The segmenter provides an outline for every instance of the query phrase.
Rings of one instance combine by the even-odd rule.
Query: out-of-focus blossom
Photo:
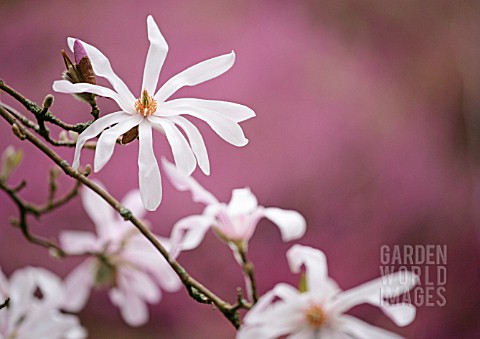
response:
[[[228,204],[220,202],[209,192],[204,189],[195,179],[182,173],[172,164],[166,160],[162,159],[165,172],[174,186],[181,191],[189,190],[192,194],[193,200],[207,205],[202,215],[189,216],[180,220],[174,225],[171,236],[172,248],[172,256],[176,257],[183,250],[190,250],[197,247],[203,239],[207,230],[211,228],[225,241],[236,246],[246,246],[261,218],[265,217],[274,223],[279,227],[283,241],[289,241],[302,237],[306,229],[306,222],[302,215],[295,211],[271,207],[267,208],[259,205],[256,198],[249,188],[236,189],[232,190],[232,198]]]
[[[405,326],[414,320],[416,311],[414,306],[409,304],[389,304],[382,296],[394,297],[405,293],[418,283],[418,277],[410,272],[402,271],[376,279],[346,291],[342,291],[332,279],[328,277],[326,258],[322,251],[307,246],[295,245],[286,253],[292,271],[298,274],[303,264],[305,268],[307,290],[303,293],[289,285],[280,283],[260,298],[255,306],[246,314],[243,325],[238,333],[237,339],[254,338],[275,338],[287,335],[288,338],[301,338],[305,339],[328,338],[401,338],[392,332],[371,325],[344,313],[355,306],[364,303],[376,305],[399,326]]]
[[[15,149],[14,145],[9,145],[2,154],[1,161],[0,176],[0,180],[7,181],[11,175],[20,164],[23,158],[23,153],[22,149]]]
[[[122,110],[107,115],[97,120],[79,135],[74,156],[73,167],[78,168],[80,161],[80,153],[85,142],[103,132],[98,141],[94,161],[94,170],[99,172],[112,156],[116,140],[122,135],[130,141],[138,136],[139,140],[138,164],[139,168],[139,185],[143,203],[148,210],[155,210],[160,203],[162,194],[160,173],[152,147],[152,127],[165,134],[171,147],[177,167],[186,174],[191,175],[197,164],[207,176],[210,170],[207,152],[203,139],[198,129],[181,115],[186,114],[203,120],[224,140],[236,146],[245,146],[248,141],[238,123],[256,115],[249,107],[230,102],[187,98],[177,99],[166,101],[171,95],[183,86],[193,86],[219,76],[232,67],[235,57],[233,52],[204,61],[189,68],[171,78],[156,92],[156,87],[160,71],[168,51],[168,46],[152,16],[148,16],[147,22],[150,45],[145,64],[142,87],[139,97],[135,97],[124,83],[114,72],[108,59],[96,48],[84,42],[81,42],[89,57],[96,75],[107,79],[115,90],[93,84],[79,83],[73,84],[66,80],[54,82],[53,89],[58,92],[69,93],[81,93],[88,92],[113,99]],[[76,40],[70,37],[68,43],[71,50]],[[179,128],[183,130],[188,140],[184,137]]]
[[[124,220],[102,199],[92,191],[85,189],[82,193],[82,200],[84,208],[96,226],[96,234],[82,231],[63,231],[60,235],[60,242],[63,249],[70,254],[90,253],[92,255],[68,275],[65,281],[67,296],[64,307],[68,311],[78,311],[83,308],[88,299],[91,288],[96,287],[109,289],[109,297],[113,304],[119,307],[124,320],[131,326],[138,326],[148,322],[148,309],[146,303],[158,303],[162,297],[160,287],[167,291],[172,292],[178,290],[182,284],[175,273],[164,259],[138,230]],[[122,202],[137,218],[142,218],[146,212],[142,204],[139,191],[135,190],[128,193]],[[168,239],[157,237],[168,250]]]
[[[9,298],[7,305],[0,309],[0,339],[27,339],[34,338],[57,339],[78,339],[87,337],[85,329],[80,325],[76,316],[61,313],[59,309],[65,297],[64,287],[60,279],[52,273],[42,268],[28,267],[15,271],[8,280],[0,269],[0,299],[2,303]]]

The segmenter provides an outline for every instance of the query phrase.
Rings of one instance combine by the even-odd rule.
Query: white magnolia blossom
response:
[[[81,196],[83,205],[87,213],[96,226],[96,234],[82,231],[62,231],[60,235],[60,243],[63,249],[69,254],[96,253],[88,258],[70,273],[65,280],[67,298],[64,304],[64,309],[75,312],[81,310],[85,305],[93,287],[109,288],[109,297],[113,304],[119,307],[123,318],[129,325],[134,326],[142,325],[148,321],[148,308],[146,303],[158,303],[161,298],[161,288],[169,292],[177,291],[182,285],[174,271],[142,234],[129,223],[123,220],[116,211],[90,189],[84,189]],[[122,202],[136,217],[141,218],[147,213],[142,204],[139,191],[135,190],[128,193]],[[168,240],[157,236],[163,245],[168,249]]]
[[[235,243],[242,242],[246,244],[253,234],[260,219],[265,217],[277,225],[280,230],[283,241],[290,241],[302,237],[306,229],[306,222],[302,215],[295,211],[271,207],[267,208],[259,205],[256,198],[249,188],[236,189],[232,190],[232,198],[228,204],[220,202],[209,192],[202,187],[195,179],[182,173],[172,164],[166,160],[162,159],[164,169],[171,182],[178,190],[183,191],[189,190],[192,194],[193,200],[207,205],[202,214],[185,217],[177,222],[173,227],[171,237],[172,250],[171,255],[176,258],[182,250],[190,250],[196,248],[202,241],[208,229],[213,228],[218,235],[228,242]]]
[[[210,170],[207,152],[203,139],[198,129],[182,115],[189,115],[205,121],[222,139],[236,146],[245,146],[248,141],[238,123],[256,116],[249,107],[230,102],[189,98],[183,98],[166,101],[171,95],[183,86],[193,86],[219,76],[231,68],[235,60],[234,52],[209,59],[184,70],[170,79],[156,92],[159,74],[167,54],[168,46],[152,16],[148,16],[147,22],[150,44],[144,70],[142,88],[137,98],[114,72],[108,59],[96,48],[82,41],[84,47],[97,77],[105,77],[114,89],[86,83],[71,83],[65,80],[55,81],[53,87],[54,91],[65,93],[82,93],[87,92],[113,99],[122,110],[101,117],[79,135],[74,156],[73,167],[78,168],[80,161],[80,151],[87,140],[95,137],[103,131],[98,140],[94,161],[94,170],[99,171],[111,158],[117,138],[138,126],[139,150],[138,158],[139,174],[139,185],[143,203],[148,210],[155,210],[160,203],[162,194],[160,173],[152,147],[152,127],[165,134],[171,147],[176,164],[181,171],[189,175],[195,169],[197,162],[202,171],[208,175]],[[72,51],[76,39],[68,37],[68,45]],[[188,140],[184,136],[179,129],[183,130]]]
[[[339,339],[357,338],[372,339],[402,338],[396,334],[378,327],[373,326],[344,313],[355,306],[364,303],[377,306],[399,326],[405,326],[414,320],[416,311],[414,306],[409,304],[389,304],[382,296],[395,297],[401,295],[408,291],[418,283],[418,277],[410,272],[402,271],[376,279],[346,291],[342,291],[338,286],[328,275],[326,257],[322,251],[310,247],[299,245],[293,245],[287,253],[287,257],[292,271],[298,274],[304,265],[307,290],[303,293],[289,285],[282,283],[276,285],[273,289],[262,296],[251,310],[246,314],[243,325],[237,335],[237,339],[257,338],[268,339],[282,337],[301,339],[332,338]]]
[[[59,309],[65,297],[64,287],[59,277],[42,268],[28,267],[16,270],[8,280],[0,268],[0,304],[9,298],[8,304],[0,310],[0,339],[28,339],[32,338],[53,339],[77,339],[86,338],[87,334],[85,330],[80,324],[76,316],[61,313]]]

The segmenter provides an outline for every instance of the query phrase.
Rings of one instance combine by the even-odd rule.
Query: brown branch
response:
[[[0,115],[11,125],[14,132],[20,139],[29,141],[61,168],[65,173],[91,189],[101,197],[121,215],[126,220],[130,221],[149,241],[161,254],[167,261],[182,281],[190,295],[196,300],[206,303],[212,304],[219,309],[235,328],[239,328],[240,322],[238,315],[238,306],[234,306],[225,301],[211,291],[187,273],[185,269],[175,260],[171,258],[168,252],[154,235],[150,231],[147,226],[132,214],[130,210],[121,205],[116,199],[80,172],[74,169],[53,150],[45,144],[30,131],[17,123],[17,119],[0,105]]]

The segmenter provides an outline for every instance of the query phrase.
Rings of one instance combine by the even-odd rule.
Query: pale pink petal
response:
[[[209,192],[202,187],[194,178],[186,175],[179,171],[174,165],[169,162],[164,158],[162,158],[162,162],[164,170],[173,186],[180,191],[185,191],[189,190],[192,194],[192,198],[194,202],[201,202],[208,205],[218,204],[218,200]]]
[[[180,116],[173,116],[168,118],[174,123],[183,129],[186,135],[189,140],[190,146],[197,160],[198,164],[201,169],[206,175],[210,175],[210,165],[207,150],[202,136],[197,128],[191,122],[184,118]]]
[[[229,54],[228,54],[212,58],[199,63],[181,72],[168,80],[155,95],[155,100],[162,102],[169,98],[171,95],[183,86],[193,86],[217,77],[224,73],[233,66],[235,59],[235,55],[233,51]]]
[[[79,254],[84,253],[88,251],[95,251],[100,249],[100,244],[98,244],[96,235],[92,233],[83,231],[66,230],[61,232],[59,236],[60,245],[63,250],[70,254]]]
[[[214,111],[198,107],[192,108],[185,107],[175,108],[169,108],[169,102],[167,102],[162,105],[162,109],[157,110],[158,114],[154,114],[157,116],[162,116],[166,117],[173,116],[177,116],[181,114],[187,114],[205,121],[220,137],[229,143],[236,146],[244,146],[248,143],[248,139],[246,139],[242,129],[237,122],[225,117],[225,116]]]
[[[192,150],[190,146],[184,136],[172,122],[168,120],[153,116],[148,118],[152,123],[154,127],[164,131],[167,138],[173,154],[177,168],[181,171],[187,175],[190,175],[196,167],[196,160]]]
[[[98,140],[95,152],[94,165],[94,171],[97,172],[101,170],[104,166],[110,159],[113,154],[115,144],[118,138],[132,128],[138,125],[143,119],[143,117],[137,114],[119,122],[118,124],[113,127],[106,130],[102,133]]]
[[[308,291],[318,290],[322,290],[328,278],[328,271],[326,257],[322,251],[306,246],[295,244],[287,251],[287,257],[292,273],[299,273],[303,265],[305,268]]]
[[[64,283],[65,285],[65,298],[62,306],[65,310],[73,312],[78,312],[84,307],[88,300],[90,293],[95,281],[96,267],[96,258],[89,258],[74,269],[66,278]]]
[[[160,203],[162,198],[162,190],[160,173],[156,159],[153,151],[152,142],[152,130],[151,125],[146,119],[139,124],[139,152],[138,156],[139,178],[139,185],[142,201],[146,209],[152,211],[156,210]]]
[[[122,275],[128,282],[129,289],[140,298],[150,303],[156,303],[160,301],[161,297],[161,293],[159,289],[155,284],[152,279],[149,275],[139,270],[132,270],[128,267],[124,267],[119,269],[119,275]]]
[[[316,337],[315,331],[310,327],[306,325],[297,330],[292,334],[287,336],[287,339],[312,339]],[[326,336],[324,338],[333,339],[332,337]],[[319,338],[323,338],[323,336],[318,336]]]
[[[147,92],[153,95],[155,92],[160,72],[168,51],[168,46],[157,25],[152,16],[148,15],[147,21],[148,37],[150,41],[150,46],[147,54],[143,77],[142,90],[147,90]]]
[[[133,105],[135,98],[131,92],[125,84],[114,72],[107,57],[103,54],[95,47],[80,40],[79,40],[82,44],[86,51],[91,62],[95,75],[97,76],[106,78],[125,101],[129,102]],[[73,46],[76,39],[72,38],[68,38],[67,42],[71,50],[73,51]]]
[[[139,267],[143,268],[152,274],[152,275],[163,289],[169,292],[175,292],[183,285],[177,275],[163,257],[158,254],[151,244],[147,242],[143,236],[139,236],[131,239],[125,253],[124,254],[128,261]],[[162,237],[156,236],[156,237],[169,252],[170,246],[166,243],[166,239]]]
[[[264,216],[278,226],[281,232],[283,242],[284,241],[289,241],[300,238],[304,235],[306,228],[306,222],[303,216],[299,213],[295,211],[291,210],[285,210],[278,208],[265,208],[263,210]]]
[[[388,316],[399,326],[404,326],[412,322],[415,317],[415,306],[406,304],[390,304],[383,299],[383,297],[394,297],[403,294],[408,291],[417,284],[419,280],[417,276],[409,272],[401,271],[396,273],[373,280],[346,291],[339,293],[331,305],[332,312],[339,313],[343,313],[354,306],[364,303],[368,303],[380,307],[384,313]]]
[[[254,212],[258,207],[258,202],[255,196],[249,188],[244,188],[240,189],[235,189],[232,191],[232,195],[229,203],[227,207],[227,212],[230,217],[236,217],[242,215],[246,215]]]
[[[132,214],[141,219],[145,216],[147,211],[146,210],[144,206],[142,201],[140,192],[137,188],[133,190],[129,191],[123,198],[121,203],[128,209],[132,212]]]
[[[72,166],[74,169],[78,169],[80,162],[80,158],[81,150],[86,141],[97,136],[101,132],[108,127],[130,117],[130,114],[123,112],[115,112],[102,117],[97,120],[80,134],[78,137],[75,150],[74,159]]]
[[[190,250],[199,246],[209,228],[211,227],[214,220],[209,217],[201,215],[195,215],[186,217],[180,220],[173,226],[171,236],[172,247],[171,254],[172,258],[176,258],[182,250]]]
[[[369,324],[354,317],[346,315],[342,315],[342,316],[339,320],[342,332],[346,333],[355,338],[364,339],[400,339],[403,337],[394,333],[375,326]]]
[[[83,187],[81,191],[81,195],[82,205],[92,221],[94,222],[96,228],[96,232],[100,239],[105,239],[111,234],[113,225],[116,219],[116,213],[112,207],[102,198],[95,192],[89,188]],[[99,181],[93,180],[95,184],[104,190],[107,190]]]
[[[146,303],[138,296],[134,292],[131,288],[128,280],[125,279],[121,274],[118,280],[119,287],[110,290],[109,293],[110,298],[113,304],[119,307],[122,317],[129,326],[140,326],[144,324],[148,321],[148,309]]]
[[[236,122],[241,122],[256,116],[255,115],[255,112],[247,106],[231,102],[214,100],[208,100],[193,98],[180,98],[171,100],[166,103],[167,107],[174,108],[189,108],[187,109],[203,108],[208,110],[217,112],[219,114],[223,115],[227,118]]]
[[[53,83],[53,90],[57,92],[64,93],[92,93],[104,97],[110,98],[114,100],[123,111],[132,114],[136,113],[134,106],[134,101],[127,101],[116,92],[108,88],[102,86],[85,83],[72,83],[66,80],[58,80]]]

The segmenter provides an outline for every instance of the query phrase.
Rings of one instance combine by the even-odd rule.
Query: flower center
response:
[[[315,329],[319,329],[326,321],[326,316],[322,308],[317,305],[313,305],[306,311],[305,316],[309,325]]]
[[[157,104],[155,100],[148,94],[147,90],[143,90],[142,95],[139,99],[136,100],[135,104],[135,108],[138,113],[145,117],[152,115],[156,110],[157,108]]]

